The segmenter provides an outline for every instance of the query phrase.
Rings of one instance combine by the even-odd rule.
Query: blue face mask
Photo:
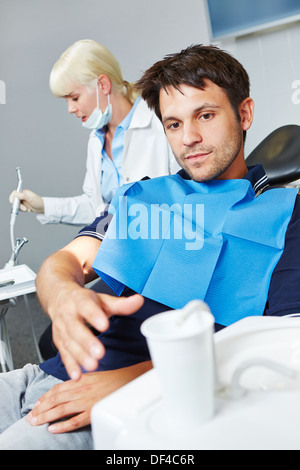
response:
[[[99,107],[99,97],[98,86],[96,87],[97,101],[97,106],[87,120],[88,121],[82,122],[82,126],[89,129],[97,130],[103,127],[108,124],[111,120],[112,116],[112,106],[110,102],[110,96],[108,93],[108,105],[106,109],[103,114]]]

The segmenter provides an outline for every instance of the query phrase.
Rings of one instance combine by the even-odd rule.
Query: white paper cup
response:
[[[214,411],[215,366],[213,337],[214,327],[214,318],[207,306],[201,301],[192,301],[184,309],[165,312],[152,316],[143,323],[141,327],[142,333],[146,338],[153,364],[157,372],[160,382],[167,413],[174,423],[195,426],[203,424],[212,418]]]

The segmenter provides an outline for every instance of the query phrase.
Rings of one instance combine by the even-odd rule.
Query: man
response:
[[[214,47],[192,46],[186,50],[168,57],[151,67],[139,81],[142,96],[162,120],[168,140],[177,159],[183,169],[178,175],[140,182],[123,188],[112,203],[113,218],[104,237],[105,215],[97,220],[66,247],[46,260],[37,278],[37,291],[41,304],[53,321],[53,337],[60,355],[35,368],[29,365],[26,371],[15,371],[0,378],[0,388],[6,409],[17,408],[8,392],[23,394],[22,404],[29,395],[28,406],[13,417],[5,415],[7,423],[0,438],[0,448],[92,448],[89,415],[93,403],[152,367],[145,341],[139,330],[142,321],[149,316],[168,309],[178,308],[191,298],[202,298],[209,304],[216,319],[216,330],[248,315],[283,315],[300,310],[300,298],[298,284],[300,279],[298,242],[300,231],[299,204],[294,190],[270,189],[262,167],[247,168],[244,157],[244,140],[253,118],[253,102],[249,95],[248,75],[240,64],[228,54]],[[134,221],[133,208],[162,209],[168,213],[173,229],[177,222],[192,222],[191,212],[199,202],[204,209],[204,218],[196,221],[196,232],[193,222],[183,235],[138,237],[137,224],[129,226]],[[101,294],[84,288],[84,284],[95,277],[95,270],[122,298]],[[201,231],[204,241],[196,249],[188,244]],[[102,333],[97,339],[86,323]],[[140,231],[146,221],[139,219]]]

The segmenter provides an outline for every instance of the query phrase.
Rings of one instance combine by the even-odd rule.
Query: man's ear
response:
[[[240,117],[241,127],[243,131],[246,131],[251,127],[253,119],[254,111],[254,101],[249,97],[242,101],[242,102],[239,107],[239,111]]]

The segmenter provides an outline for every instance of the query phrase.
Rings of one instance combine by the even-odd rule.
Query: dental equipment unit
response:
[[[27,238],[15,238],[15,226],[16,218],[19,212],[20,200],[15,196],[12,207],[10,221],[10,234],[11,248],[12,252],[10,257],[3,269],[0,269],[0,362],[3,373],[7,371],[6,365],[10,371],[14,368],[12,354],[9,337],[6,325],[5,318],[8,308],[17,306],[17,297],[22,295],[24,299],[25,307],[29,316],[34,343],[39,361],[43,361],[42,360],[35,332],[27,294],[35,292],[35,274],[26,264],[18,265],[18,257],[21,249],[28,240]],[[16,167],[18,183],[17,186],[17,192],[21,192],[23,188],[23,184],[20,167]]]

